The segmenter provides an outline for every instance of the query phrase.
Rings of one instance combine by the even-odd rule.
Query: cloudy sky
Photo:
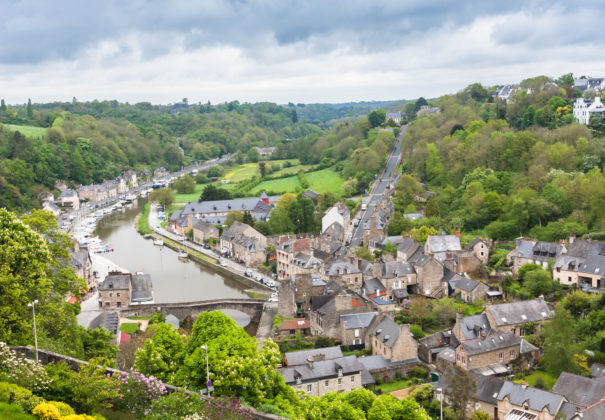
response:
[[[540,74],[556,77],[564,73],[605,76],[605,36],[601,33],[605,15],[602,0],[565,1],[413,0],[362,1],[320,0],[295,1],[281,0],[53,0],[0,0],[0,96],[10,103],[33,101],[112,99],[131,102],[170,103],[187,96],[190,102],[256,101],[291,102],[335,102],[413,98],[455,92],[476,81],[489,85],[512,82]]]

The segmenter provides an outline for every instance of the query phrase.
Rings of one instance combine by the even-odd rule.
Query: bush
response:
[[[1,381],[0,386],[0,403],[7,403],[10,401],[11,393],[11,388],[9,384]]]
[[[117,375],[120,396],[114,400],[114,406],[119,409],[125,409],[134,414],[140,415],[147,414],[150,410],[152,401],[159,398],[162,395],[166,393],[166,389],[163,383],[152,376],[148,377],[132,369],[127,373],[122,372]]]
[[[428,372],[427,370],[419,366],[416,366],[410,370],[409,375],[420,379],[426,379]]]
[[[419,339],[424,337],[425,335],[424,331],[423,331],[421,326],[416,324],[411,324],[410,326],[410,330],[413,335],[414,339],[418,340]]]
[[[67,404],[63,402],[55,401],[48,401],[48,404],[54,405],[59,411],[60,415],[62,416],[66,416],[70,415],[75,414],[75,412],[72,407],[71,407]]]
[[[163,396],[153,401],[151,405],[151,414],[148,416],[150,420],[158,420],[170,418],[181,418],[191,413],[204,411],[204,402],[198,395],[188,394],[182,391],[178,391],[167,395]]]
[[[17,353],[11,350],[6,343],[0,341],[0,380],[5,380],[36,392],[45,389],[48,385],[50,381],[42,365],[38,362],[34,361],[18,356]]]
[[[57,407],[51,404],[47,403],[41,403],[32,410],[32,414],[41,420],[61,420],[61,415]]]

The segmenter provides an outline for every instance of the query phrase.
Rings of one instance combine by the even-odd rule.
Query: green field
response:
[[[132,334],[138,331],[139,326],[138,323],[122,323],[120,326],[120,331],[121,331],[127,334]]]
[[[342,185],[344,181],[336,172],[330,169],[322,169],[324,170],[306,173],[306,175],[310,185],[310,189],[321,194],[327,192],[340,193]],[[281,193],[290,192],[295,192],[296,188],[301,185],[297,176],[290,177],[274,180],[264,181],[249,192],[253,197],[263,191],[272,191]]]
[[[45,136],[47,128],[37,127],[31,126],[17,125],[5,124],[6,127],[14,131],[18,131],[22,134],[27,137],[36,138],[41,138]]]
[[[380,389],[383,393],[387,393],[401,389],[408,388],[412,384],[412,380],[408,378],[403,378],[401,379],[375,386],[376,390]]]
[[[256,175],[260,175],[258,167],[259,163],[246,163],[235,167],[225,174],[224,179],[228,180],[232,183],[236,183],[245,180],[249,179]],[[301,169],[306,170],[312,165],[300,165],[299,159],[288,159],[288,160],[281,160],[265,161],[267,168],[276,163],[282,166],[287,161],[291,162],[292,166],[288,168],[284,168],[270,175],[277,175],[289,173],[295,173]]]

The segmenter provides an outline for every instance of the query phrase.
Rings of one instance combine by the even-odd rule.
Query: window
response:
[[[510,358],[512,361],[515,357],[515,350],[513,349],[514,350],[510,350]]]
[[[352,376],[351,379],[351,383],[354,383],[355,381],[355,376]]]
[[[338,378],[338,385],[342,385],[342,378]]]
[[[480,253],[480,256],[484,257],[482,256],[484,256],[484,252],[482,250]]]
[[[122,296],[121,295],[120,292],[117,292],[116,295],[118,298]]]
[[[358,339],[354,339],[353,342],[354,345],[358,345],[361,344],[361,340],[357,338]]]
[[[359,337],[359,329],[355,329],[354,334],[355,337]]]
[[[501,351],[499,354],[499,361],[502,362],[503,362],[503,354]]]
[[[325,382],[325,387],[329,387],[329,382],[327,379]]]
[[[121,303],[119,300],[117,303],[117,307],[120,308],[121,307]]]
[[[113,294],[111,291],[109,294],[110,299],[112,296],[113,298]]]
[[[307,385],[307,392],[311,392],[312,390],[312,385]]]

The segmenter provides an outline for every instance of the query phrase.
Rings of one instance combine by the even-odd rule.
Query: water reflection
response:
[[[135,205],[122,211],[106,217],[99,222],[96,233],[102,241],[113,248],[114,252],[104,255],[117,265],[132,272],[142,271],[151,275],[153,285],[154,301],[160,303],[189,302],[203,300],[225,298],[247,298],[242,286],[238,283],[209,270],[194,261],[185,262],[179,261],[177,257],[177,252],[167,248],[154,246],[151,240],[147,240],[137,233],[134,227],[134,221],[146,199],[140,199]]]

